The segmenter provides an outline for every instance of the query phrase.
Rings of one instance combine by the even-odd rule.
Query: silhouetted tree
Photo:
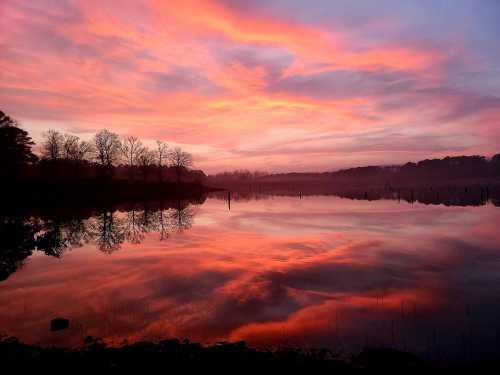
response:
[[[36,162],[38,158],[32,152],[32,147],[34,143],[26,131],[19,128],[19,123],[0,111],[0,174],[4,183],[13,182],[18,178],[21,169],[24,165]]]
[[[87,159],[91,154],[93,150],[92,144],[85,141],[81,141],[79,137],[72,135],[64,134],[63,151],[63,158],[74,161],[82,161]]]
[[[0,127],[5,127],[10,126],[19,128],[20,126],[17,120],[14,119],[4,113],[5,112],[0,111]]]
[[[130,175],[133,179],[134,175],[134,168],[138,163],[140,155],[144,151],[144,147],[141,142],[138,138],[133,136],[130,136],[125,138],[121,141],[120,150],[124,163],[129,167]]]
[[[158,140],[156,141],[157,145],[156,155],[158,166],[159,174],[159,178],[160,182],[163,182],[163,166],[168,156],[168,147],[166,143],[162,141]]]
[[[56,160],[62,158],[64,153],[64,142],[65,144],[64,136],[56,130],[51,129],[44,133],[44,141],[42,144],[42,154],[44,159],[51,160]]]
[[[150,168],[154,165],[155,161],[155,154],[153,151],[146,149],[148,148],[143,148],[138,157],[138,164],[142,172],[144,181],[148,180],[147,179],[147,175]]]
[[[79,138],[79,137],[73,135],[65,134],[63,137],[63,148],[62,146],[63,153],[63,158],[72,160],[77,153],[78,152]]]
[[[50,179],[56,178],[64,180],[69,178],[70,176],[80,178],[80,170],[83,161],[90,159],[93,151],[93,147],[89,142],[81,141],[79,137],[73,135],[60,133],[54,130],[50,130],[44,134],[44,140],[42,147],[43,162],[40,167],[44,168],[42,175]],[[73,173],[68,174],[69,171]]]
[[[73,160],[81,162],[85,160],[88,160],[94,151],[93,145],[91,143],[84,141],[80,141],[73,155],[72,156]]]
[[[121,139],[118,135],[107,130],[103,130],[95,134],[91,142],[82,141],[78,136],[64,133],[51,129],[44,133],[44,138],[41,149],[43,157],[41,162],[34,167],[24,169],[24,176],[30,176],[30,181],[42,183],[44,189],[39,189],[41,198],[51,187],[56,195],[57,190],[66,191],[67,186],[61,183],[69,182],[76,187],[77,180],[85,179],[86,183],[91,183],[90,179],[96,175],[111,178],[115,169],[121,178],[123,171],[130,171],[133,178],[137,173],[141,173],[145,182],[152,177],[147,174],[159,173],[153,180],[162,182],[165,177],[166,167],[171,165],[171,170],[175,173],[177,182],[182,180],[183,175],[193,163],[191,154],[177,148],[170,150],[165,142],[157,140],[155,150],[150,150],[142,145],[141,141],[137,137],[131,136]],[[17,122],[0,111],[1,131],[0,138],[0,158],[4,169],[0,168],[0,177],[18,176],[22,164],[33,163],[37,161],[37,157],[31,152],[31,148],[34,144],[25,131],[19,129]],[[191,180],[202,180],[204,174],[197,171],[190,174]],[[121,160],[125,163],[118,168],[114,168]]]
[[[191,166],[193,162],[191,154],[188,153],[177,147],[169,153],[169,159],[171,166],[175,169],[177,177],[178,184],[180,181],[183,170],[184,170]]]
[[[120,153],[120,148],[121,144],[118,135],[107,130],[102,130],[94,136],[94,141],[95,153],[97,161],[110,172],[114,163],[119,159]]]

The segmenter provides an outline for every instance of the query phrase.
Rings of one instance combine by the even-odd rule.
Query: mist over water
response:
[[[498,355],[500,339],[500,244],[500,209],[488,201],[478,205],[425,204],[400,200],[356,200],[331,196],[274,196],[242,197],[219,194],[194,204],[183,202],[142,205],[114,210],[96,210],[84,215],[38,217],[34,215],[5,219],[3,240],[26,251],[15,260],[3,255],[0,288],[0,332],[15,336],[28,343],[47,345],[80,346],[86,336],[101,337],[111,345],[174,337],[206,342],[245,340],[254,347],[269,348],[286,346],[323,347],[352,352],[367,346],[396,347],[438,360],[470,360]],[[69,330],[50,332],[50,321],[58,316],[71,320]]]

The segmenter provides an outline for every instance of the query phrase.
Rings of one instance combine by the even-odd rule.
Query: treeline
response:
[[[135,136],[122,137],[107,130],[103,130],[94,135],[90,141],[85,141],[74,135],[61,133],[55,130],[45,131],[43,141],[40,146],[40,155],[36,155],[33,151],[35,144],[27,132],[21,128],[17,121],[0,111],[0,162],[3,167],[0,173],[6,184],[15,184],[30,182],[55,182],[93,180],[119,180],[151,182],[192,182],[201,183],[205,176],[203,172],[192,170],[193,160],[190,154],[177,147],[170,149],[164,141],[157,141],[154,150],[147,147]]]
[[[215,182],[213,183],[220,184],[238,182],[242,182],[242,183],[254,181],[264,177],[269,176],[269,173],[265,172],[257,171],[252,171],[245,169],[240,169],[242,170],[227,171],[215,174],[209,176],[210,181]]]
[[[489,159],[479,155],[469,156],[446,157],[442,159],[428,159],[420,161],[416,163],[409,162],[401,166],[372,166],[346,169],[331,173],[332,178],[338,184],[350,184],[392,187],[398,187],[411,185],[434,184],[437,186],[451,182],[462,183],[471,182],[480,183],[484,181],[500,178],[500,153]]]
[[[134,371],[134,373],[151,373],[176,370],[177,368],[208,369],[218,370],[222,368],[244,368],[260,371],[273,369],[290,371],[300,369],[310,373],[319,370],[326,373],[359,372],[372,372],[396,370],[400,372],[422,372],[443,369],[437,364],[425,361],[413,354],[390,348],[366,348],[359,353],[348,355],[341,351],[322,348],[304,348],[286,347],[264,350],[249,347],[245,341],[229,342],[223,341],[212,344],[191,342],[187,339],[166,339],[155,342],[143,341],[116,347],[107,346],[104,340],[89,336],[85,338],[83,347],[71,349],[55,347],[45,348],[40,346],[24,344],[14,337],[0,337],[0,356],[5,359],[3,365],[6,370],[12,368],[15,372],[32,371],[58,371],[76,369],[91,372],[98,368],[104,371]],[[478,371],[498,367],[498,360],[491,363],[475,363],[467,368]],[[444,368],[453,370],[461,368],[451,365]]]
[[[483,156],[469,156],[447,157],[440,159],[428,159],[414,163],[410,162],[399,166],[370,166],[345,169],[333,172],[315,173],[293,173],[271,174],[241,170],[208,176],[208,183],[214,186],[233,189],[241,187],[254,189],[285,188],[292,186],[302,189],[313,187],[331,190],[356,187],[363,188],[396,188],[409,187],[462,185],[473,184],[498,184],[500,180],[500,153],[489,159]]]

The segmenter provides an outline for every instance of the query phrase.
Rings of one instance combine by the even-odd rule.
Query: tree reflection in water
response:
[[[56,215],[42,219],[37,217],[25,215],[7,214],[0,215],[0,238],[2,238],[2,248],[0,252],[0,281],[7,279],[10,275],[22,267],[24,261],[36,251],[40,251],[49,256],[60,257],[65,251],[82,246],[87,243],[94,243],[100,251],[109,254],[120,249],[124,242],[139,244],[144,240],[147,233],[158,232],[161,241],[168,239],[173,231],[180,232],[191,228],[195,211],[188,202],[179,201],[168,204],[161,203],[157,206],[143,205],[142,209],[134,208],[124,212],[108,209],[100,209],[98,214],[87,218],[75,216],[63,218]]]
[[[35,236],[38,231],[40,226],[37,220],[33,219],[27,222],[16,217],[6,217],[1,219],[0,232],[0,237],[2,240],[2,249],[0,252],[0,281],[7,279],[13,273],[22,266],[24,260],[31,255],[36,246]]]
[[[95,218],[91,219],[88,228],[90,231],[92,237],[100,250],[106,253],[111,253],[119,249],[121,244],[126,238],[123,221],[116,217],[115,213],[107,211],[104,211]]]

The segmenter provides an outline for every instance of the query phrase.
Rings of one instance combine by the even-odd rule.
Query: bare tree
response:
[[[74,174],[78,177],[80,174],[80,170],[83,161],[87,159],[91,154],[93,149],[91,144],[89,142],[81,141],[79,137],[72,135],[66,134],[64,135],[63,150],[62,154],[64,159],[72,162],[74,170]]]
[[[52,129],[43,134],[45,139],[42,145],[42,153],[44,158],[51,160],[55,160],[59,159],[63,156],[63,152],[64,138],[62,134],[55,130]]]
[[[175,169],[177,177],[177,182],[179,183],[181,178],[182,172],[193,164],[192,158],[191,154],[188,153],[177,147],[177,148],[173,149],[169,154],[169,158],[170,164]]]
[[[119,159],[120,151],[120,146],[121,144],[118,135],[107,130],[102,130],[94,136],[94,141],[95,153],[97,161],[103,166],[104,166],[110,170],[113,165]]]
[[[80,141],[78,144],[76,151],[74,155],[74,160],[80,161],[80,162],[84,160],[88,160],[93,153],[94,149],[93,145],[89,142],[85,141]]]
[[[133,180],[135,176],[135,167],[138,163],[140,154],[144,151],[144,147],[141,142],[137,137],[132,136],[128,136],[121,141],[120,152],[126,166],[128,167],[129,177]]]
[[[154,151],[148,149],[144,147],[143,147],[138,156],[138,164],[143,174],[144,181],[145,180],[147,180],[147,174],[150,168],[154,165],[156,156]]]
[[[78,150],[80,141],[79,137],[73,135],[65,134],[63,137],[62,154],[63,158],[71,160],[75,160],[76,157],[78,153]]]
[[[165,162],[168,156],[168,147],[166,143],[162,141],[158,140],[156,141],[157,145],[157,149],[156,154],[158,164],[159,178],[160,181],[163,182],[163,165]]]
[[[140,155],[144,148],[141,142],[138,138],[133,136],[130,136],[125,138],[121,141],[120,150],[121,153],[126,165],[130,167],[137,165],[139,155]]]

